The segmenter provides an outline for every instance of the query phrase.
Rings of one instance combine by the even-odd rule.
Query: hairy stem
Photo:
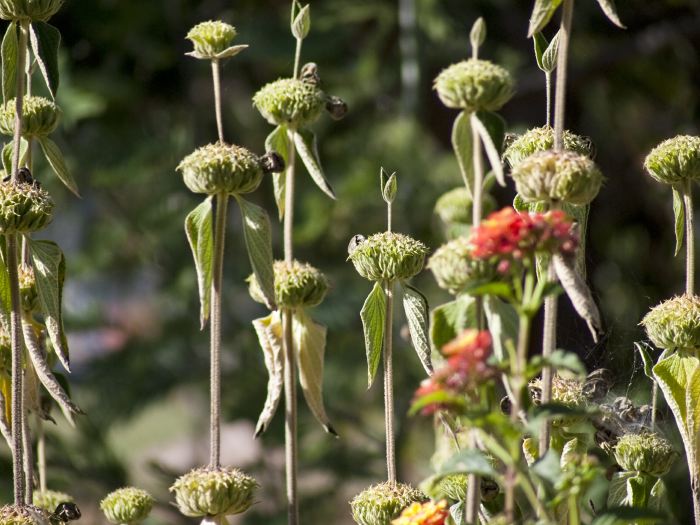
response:
[[[552,85],[552,76],[551,72],[545,72],[546,88],[546,126],[549,128],[551,125],[551,107]]]
[[[229,195],[222,193],[216,196],[214,243],[214,256],[212,273],[211,315],[210,366],[210,458],[209,467],[214,468],[220,468],[221,383],[221,331],[222,297],[223,265],[225,246],[225,236]]]
[[[297,472],[298,468],[297,449],[297,405],[296,362],[293,343],[293,312],[290,308],[283,311],[284,347],[285,365],[284,380],[285,402],[285,447],[288,517],[288,524],[295,525],[299,523],[297,484]]]
[[[46,467],[46,438],[44,424],[38,416],[36,419],[37,429],[37,459],[38,467],[39,485],[40,491],[44,492],[47,490]]]
[[[33,504],[34,480],[34,458],[32,444],[31,434],[29,426],[28,415],[25,413],[22,420],[23,426],[24,469],[25,483],[25,496],[24,501],[27,506]],[[24,392],[24,401],[26,407],[28,403],[28,394],[27,389],[25,385]]]
[[[683,199],[684,199],[686,235],[686,295],[694,295],[694,270],[695,250],[694,227],[694,216],[692,190],[692,182],[688,180],[685,183]]]
[[[558,311],[557,306],[557,297],[554,295],[550,295],[545,298],[544,305],[544,322],[543,331],[542,354],[543,358],[550,358],[556,347],[556,338]],[[542,371],[542,390],[541,401],[544,405],[552,400],[552,392],[553,370],[551,366],[545,366]],[[551,421],[547,419],[543,423],[539,438],[539,454],[542,458],[549,448],[551,431]],[[556,280],[556,275],[553,264],[549,264],[547,279],[550,281]]]
[[[558,53],[557,68],[554,120],[555,133],[554,148],[557,151],[564,151],[564,140],[563,142],[566,96],[566,87],[568,68],[568,55],[573,16],[574,0],[563,0],[563,4]]]
[[[295,79],[299,77],[301,62],[301,54],[303,39],[296,39],[296,43],[294,63],[293,76]]]
[[[700,480],[697,475],[691,473],[691,484],[693,503],[694,515],[694,519],[695,525],[700,525]]]
[[[387,472],[387,478],[390,483],[395,484],[397,480],[395,448],[394,415],[393,374],[393,286],[393,282],[388,282],[384,284],[384,289],[386,296],[386,310],[384,332],[384,342],[383,357],[384,379],[385,423],[386,450]]]
[[[217,59],[212,59],[211,63],[212,67],[212,72],[214,92],[215,102],[215,112],[219,142],[224,143],[223,119],[222,114],[221,80],[220,79],[220,61]]]

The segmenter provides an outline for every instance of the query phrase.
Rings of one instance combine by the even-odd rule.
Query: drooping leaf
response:
[[[474,298],[469,296],[461,295],[457,299],[434,308],[431,314],[430,331],[430,335],[432,346],[435,351],[439,351],[443,346],[455,338],[460,333],[467,328],[476,326],[476,308]]]
[[[18,40],[17,32],[18,25],[12,21],[8,26],[2,42],[1,50],[2,66],[2,83],[3,101],[6,102],[15,97],[16,89],[17,70]]]
[[[651,509],[661,511],[667,508],[668,501],[667,500],[667,490],[663,479],[658,478],[654,484],[650,492],[647,506]]]
[[[535,0],[529,23],[528,38],[530,38],[536,33],[541,31],[549,22],[563,0]]]
[[[429,310],[427,300],[419,290],[407,284],[403,284],[402,289],[402,295],[404,310],[407,318],[412,344],[425,370],[428,375],[432,374],[433,370],[430,345],[428,341],[428,314]]]
[[[241,210],[244,229],[244,236],[250,262],[260,288],[266,301],[267,308],[275,309],[274,274],[271,241],[271,228],[269,218],[266,211],[262,208],[246,200],[240,196],[235,196]]]
[[[59,84],[58,54],[61,41],[61,35],[59,30],[47,23],[38,21],[33,21],[30,27],[30,35],[31,47],[44,79],[51,96],[55,99]]]
[[[71,192],[80,197],[79,191],[76,183],[72,175],[66,165],[65,160],[61,151],[57,144],[47,137],[39,137],[38,141],[46,159],[54,172],[61,181]]]
[[[466,188],[471,196],[474,192],[473,140],[472,131],[469,115],[466,111],[462,111],[457,117],[454,122],[452,130],[452,144]]]
[[[629,505],[628,484],[627,483],[628,479],[635,476],[635,472],[622,471],[613,474],[608,490],[607,505],[609,507],[619,507]]]
[[[602,324],[599,310],[586,283],[577,272],[575,266],[575,260],[557,254],[552,257],[552,261],[557,277],[579,316],[586,321],[594,341],[598,341],[598,335],[602,328]]]
[[[361,311],[361,316],[363,327],[368,369],[368,389],[372,385],[381,359],[382,353],[384,334],[384,328],[386,317],[386,296],[382,288],[381,284],[377,282],[368,296]]]
[[[621,21],[618,14],[616,5],[615,0],[597,0],[602,10],[608,19],[614,24],[620,28],[624,29],[625,27]]]
[[[269,375],[266,401],[257,422],[255,434],[256,438],[265,432],[274,416],[280,400],[284,382],[284,357],[282,324],[279,312],[275,311],[266,317],[254,320],[253,324],[263,353],[265,365]]]
[[[464,449],[445,460],[438,471],[438,476],[447,476],[453,474],[476,474],[483,477],[494,478],[498,478],[499,474],[494,468],[483,452],[478,449]]]
[[[249,47],[248,45],[243,44],[239,45],[235,45],[228,48],[216,54],[215,58],[218,60],[223,60],[235,56]]]
[[[473,129],[477,132],[483,144],[485,151],[494,174],[499,185],[506,187],[505,179],[500,151],[503,141],[502,137],[497,145],[489,130],[496,131],[498,119],[496,114],[488,112],[480,112],[471,116],[471,121]],[[496,141],[498,141],[498,135],[496,135]],[[485,122],[488,122],[488,128]]]
[[[540,70],[547,72],[544,66],[543,61],[543,56],[546,49],[549,44],[549,42],[542,32],[537,32],[532,36],[536,62]]]
[[[460,501],[460,502],[454,504],[450,506],[449,513],[450,511],[450,516],[454,522],[454,525],[467,525],[465,522],[465,517],[464,502]]]
[[[505,343],[508,340],[517,341],[519,325],[518,315],[514,308],[509,304],[495,297],[484,297],[484,311],[489,331],[491,334],[494,353],[499,360],[503,360],[506,356]]]
[[[56,243],[48,241],[42,241],[27,239],[29,247],[33,265],[39,304],[44,317],[44,322],[52,345],[59,359],[66,370],[70,371],[68,346],[63,326],[62,311],[62,298],[65,275],[65,259],[63,253]]]
[[[8,176],[12,173],[12,164],[14,151],[14,140],[11,140],[10,142],[4,145],[2,152],[2,161],[5,172]],[[26,164],[28,152],[28,142],[23,137],[20,142],[20,160],[19,165],[21,166]]]
[[[685,224],[685,208],[683,196],[677,188],[673,187],[672,189],[673,199],[673,207],[675,222],[675,234],[676,242],[674,256],[677,256],[682,250],[684,240]]]
[[[289,160],[289,141],[288,132],[286,126],[277,126],[267,137],[265,143],[265,148],[267,152],[275,152],[282,157],[286,166],[288,166]],[[279,219],[282,220],[284,216],[285,206],[285,195],[286,171],[276,173],[272,173],[274,194],[279,214]]]
[[[193,255],[197,277],[200,302],[200,327],[203,331],[209,318],[210,310],[210,302],[212,283],[212,273],[214,245],[213,228],[213,212],[212,197],[210,196],[186,216],[185,223],[185,229],[188,241]]]
[[[299,371],[300,384],[308,406],[316,418],[327,432],[337,436],[336,432],[331,424],[326,412],[323,399],[323,377],[327,330],[325,326],[318,324],[309,317],[304,310],[300,309],[295,313],[293,326],[294,342]]]
[[[646,348],[644,343],[635,342],[634,346],[640,355],[643,364],[645,375],[654,381],[654,376],[652,371],[653,365],[653,361]]]
[[[560,32],[557,32],[547,46],[542,57],[542,69],[547,73],[553,73],[557,66],[559,50]]]
[[[308,172],[316,184],[326,195],[335,200],[336,196],[334,192],[326,178],[322,169],[318,153],[316,137],[311,130],[297,130],[294,134],[294,142],[300,157]]]

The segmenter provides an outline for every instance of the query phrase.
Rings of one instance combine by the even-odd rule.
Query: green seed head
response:
[[[64,3],[64,0],[0,0],[0,19],[15,21],[28,21],[26,20],[45,22],[58,12]]]
[[[696,350],[700,348],[700,297],[683,295],[665,301],[653,308],[644,318],[640,324],[644,327],[649,338],[658,348],[669,350]]]
[[[27,139],[32,138],[41,138],[46,137],[52,133],[58,125],[62,114],[61,110],[56,104],[45,98],[41,97],[28,96],[23,98],[23,104],[22,137]],[[0,133],[9,136],[14,136],[16,105],[15,99],[11,99],[0,107]]]
[[[227,468],[216,469],[200,468],[192,471],[180,477],[169,490],[175,494],[176,504],[182,514],[189,517],[216,516],[224,516],[242,513],[249,509],[253,502],[254,493],[258,486],[256,480],[237,469]]]
[[[572,409],[584,409],[590,404],[584,390],[584,382],[574,379],[565,378],[557,375],[552,378],[552,401]],[[577,415],[554,418],[552,422],[553,426],[558,427],[569,427],[583,420],[583,416]],[[530,382],[530,390],[536,400],[543,389],[541,378],[537,378]]]
[[[499,110],[513,95],[513,81],[507,70],[488,61],[471,59],[450,66],[441,72],[435,80],[434,85],[443,104],[451,108],[458,108],[470,112],[482,110],[493,111]]]
[[[0,525],[50,525],[49,514],[45,511],[37,507],[31,506],[25,506],[7,505],[0,508]]]
[[[328,291],[328,282],[325,276],[317,269],[309,264],[294,260],[292,264],[282,261],[274,261],[275,286],[275,300],[277,305],[282,308],[312,307],[321,303]],[[249,293],[254,300],[265,305],[264,298],[256,277],[253,273],[248,279],[249,285]]]
[[[109,522],[116,525],[126,525],[137,524],[141,522],[150,514],[155,500],[149,493],[143,490],[131,487],[125,487],[117,490],[111,493],[104,499],[100,502],[100,507]]]
[[[349,256],[354,265],[357,272],[363,277],[371,281],[385,281],[407,280],[419,273],[423,268],[428,249],[424,244],[408,236],[399,233],[385,232],[370,236],[353,249]]]
[[[677,456],[671,445],[667,440],[655,433],[633,433],[622,436],[614,447],[614,455],[617,462],[625,471],[642,473],[657,477],[665,475],[670,469]]]
[[[265,119],[272,125],[288,125],[295,128],[308,126],[318,119],[327,102],[327,97],[315,82],[307,82],[295,79],[280,79],[264,86],[253,96],[253,104]]]
[[[38,296],[36,286],[36,282],[33,269],[29,266],[21,264],[18,269],[19,284],[22,307],[27,312],[32,312],[38,310]]]
[[[435,212],[443,223],[448,226],[455,224],[471,225],[473,217],[473,202],[469,193],[465,187],[461,186],[448,191],[438,198],[435,207]],[[484,194],[482,200],[482,208],[484,215],[487,215],[496,209],[496,200],[489,194]]]
[[[219,54],[231,47],[237,34],[236,29],[232,26],[221,21],[206,21],[195,26],[188,32],[186,39],[190,40],[194,46],[194,50],[191,54],[195,57],[201,59],[214,59],[218,58]]]
[[[545,151],[529,156],[513,168],[511,175],[515,182],[518,194],[527,202],[562,202],[578,205],[584,205],[589,203],[597,196],[603,181],[603,175],[594,162],[588,157],[571,152],[563,152]]]
[[[412,503],[425,501],[427,497],[422,492],[402,483],[392,484],[387,482],[370,487],[356,496],[350,503],[354,521],[359,525],[391,525],[391,521],[399,516],[402,510]]]
[[[464,474],[451,474],[431,481],[428,487],[423,490],[433,499],[437,501],[443,499],[447,499],[454,502],[464,501],[466,496],[468,475]]]
[[[675,185],[687,181],[700,180],[700,137],[688,136],[678,136],[663,142],[653,149],[645,159],[644,166],[649,175],[659,182],[671,185]]]
[[[31,233],[42,229],[51,221],[54,204],[49,195],[46,191],[34,184],[8,181],[9,182],[0,182],[0,234]]]
[[[476,282],[493,278],[493,266],[480,261],[474,260],[471,256],[470,240],[465,237],[459,237],[440,247],[429,260],[427,266],[432,272],[439,286],[452,294],[457,295],[470,285]]]
[[[504,158],[513,169],[524,160],[535,153],[537,153],[554,149],[554,130],[548,126],[531,129],[522,135],[518,137],[509,145],[504,153]],[[593,146],[590,139],[577,135],[565,130],[564,133],[564,149],[587,157],[591,157],[593,153]]]
[[[212,195],[220,193],[233,194],[245,194],[254,191],[261,183],[264,173],[262,162],[260,158],[248,150],[240,146],[217,143],[205,146],[198,149],[184,159],[176,169],[182,173],[185,184],[192,192],[196,193]]]
[[[64,493],[51,490],[47,490],[45,491],[35,491],[33,494],[33,502],[34,506],[38,507],[47,512],[52,513],[54,512],[60,503],[74,503],[74,497]]]

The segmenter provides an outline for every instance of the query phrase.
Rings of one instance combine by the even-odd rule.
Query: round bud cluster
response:
[[[42,229],[51,221],[54,204],[48,192],[34,184],[8,181],[9,182],[0,182],[0,234],[31,233]]]
[[[471,225],[473,218],[473,201],[468,191],[465,187],[461,186],[448,191],[440,196],[436,202],[435,211],[443,223],[449,226],[455,224]],[[496,209],[496,200],[489,194],[482,195],[482,210],[484,214],[488,214]]]
[[[0,508],[0,525],[50,525],[50,521],[49,514],[45,511],[35,506],[23,505],[7,505]]]
[[[432,272],[439,286],[452,294],[457,295],[464,290],[467,286],[476,282],[493,278],[493,267],[482,260],[477,260],[471,257],[472,246],[468,238],[459,237],[440,247],[429,260],[427,266]]]
[[[33,269],[27,265],[21,264],[18,269],[18,273],[20,293],[22,307],[27,312],[32,312],[38,309],[38,296],[35,277]]]
[[[552,378],[552,386],[551,401],[563,405],[571,409],[584,409],[590,404],[584,390],[584,382],[574,379],[565,378],[557,375]],[[574,425],[582,420],[582,416],[578,415],[572,415],[554,418],[552,422],[555,427],[566,427]],[[538,378],[530,382],[529,390],[535,404],[539,404],[541,400],[542,384],[542,380]]]
[[[190,40],[194,46],[194,51],[191,55],[201,59],[216,59],[219,54],[227,50],[232,44],[237,34],[236,29],[232,26],[221,21],[206,21],[195,26],[186,34],[186,39]]]
[[[59,504],[69,502],[74,502],[74,498],[67,494],[61,492],[50,490],[43,491],[35,491],[33,494],[33,502],[34,506],[38,507],[47,512],[53,513],[59,505]]]
[[[518,137],[508,146],[503,155],[504,158],[513,169],[516,166],[525,159],[536,153],[554,149],[554,132],[553,128],[549,126],[532,128],[522,135]],[[593,151],[593,146],[590,139],[575,134],[565,129],[563,136],[564,150],[588,157],[592,157]]]
[[[277,80],[262,87],[253,97],[253,104],[265,119],[272,125],[288,125],[294,128],[304,127],[316,121],[329,100],[316,83],[295,79],[287,78]],[[333,112],[341,112],[337,102],[331,105]]]
[[[126,487],[117,490],[111,493],[104,499],[100,502],[100,507],[109,522],[116,525],[126,525],[137,524],[143,521],[151,512],[154,502],[154,498],[147,492],[141,489],[130,487]]]
[[[451,474],[440,478],[432,484],[428,492],[431,497],[438,500],[444,498],[456,502],[465,500],[467,489],[468,475],[464,474]]]
[[[182,160],[177,169],[181,172],[186,186],[194,193],[213,195],[221,193],[230,194],[247,194],[257,189],[261,182],[264,174],[263,164],[260,158],[245,148],[234,145],[216,143],[199,148]]]
[[[363,277],[371,281],[386,281],[407,280],[419,273],[423,268],[428,249],[424,244],[408,236],[399,233],[389,232],[384,232],[371,236],[362,242],[350,253],[349,258],[353,263],[357,272]]]
[[[659,182],[672,185],[700,179],[700,137],[688,136],[677,136],[663,142],[653,149],[645,159],[644,166],[649,175]]]
[[[15,21],[37,21],[46,22],[59,11],[65,0],[0,0],[0,19]]]
[[[617,462],[625,471],[634,472],[639,472],[656,477],[660,477],[668,473],[677,455],[670,443],[658,434],[645,432],[626,434],[620,438],[614,448],[614,455]]]
[[[249,509],[253,502],[254,493],[258,486],[256,480],[237,469],[225,468],[216,469],[200,468],[192,471],[180,477],[169,490],[175,494],[176,504],[182,514],[189,517],[216,516],[224,516],[242,513]]]
[[[295,260],[290,263],[283,261],[275,261],[273,266],[275,278],[275,303],[282,308],[312,307],[321,303],[328,291],[328,282],[325,276],[318,269],[308,264]],[[265,305],[265,300],[256,278],[253,273],[248,279],[249,285],[249,293],[254,300]]]
[[[514,91],[512,78],[507,70],[488,61],[471,59],[450,66],[441,72],[435,80],[434,86],[442,103],[448,107],[461,109],[471,112],[483,110],[490,111],[498,111],[512,96]]]
[[[603,175],[594,162],[586,156],[571,152],[565,152],[543,151],[530,156],[518,163],[512,170],[511,175],[515,182],[518,193],[526,202],[562,202],[578,205],[584,205],[589,203],[597,196],[603,181]]]
[[[669,350],[684,350],[695,351],[700,348],[700,297],[696,296],[683,295],[665,301],[653,308],[644,318],[640,324],[644,327],[649,338],[658,348]]]
[[[54,102],[42,97],[28,96],[23,98],[22,123],[22,128],[21,133],[23,138],[41,138],[46,137],[52,133],[58,126],[62,113],[59,107]],[[11,99],[0,107],[0,133],[9,136],[13,136],[15,128],[16,107],[16,103],[15,99]]]
[[[359,525],[391,525],[391,521],[399,516],[402,510],[415,502],[423,502],[428,498],[420,491],[408,485],[400,483],[391,483],[387,482],[367,488],[353,499],[350,504],[354,521]]]

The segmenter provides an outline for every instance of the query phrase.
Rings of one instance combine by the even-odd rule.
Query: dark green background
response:
[[[154,451],[207,436],[208,335],[198,331],[197,283],[181,223],[200,198],[189,193],[173,169],[189,151],[216,138],[209,65],[183,55],[190,48],[183,35],[197,22],[215,17],[234,24],[250,49],[224,64],[223,74],[224,114],[227,139],[261,153],[269,126],[251,106],[251,96],[262,84],[291,73],[294,43],[288,28],[289,5],[286,1],[71,0],[53,21],[63,32],[61,104],[66,116],[59,136],[84,197],[75,200],[43,169],[36,172],[57,200],[57,217],[45,236],[59,240],[68,255],[67,320],[76,365],[72,392],[89,414],[74,431],[62,426],[50,435],[50,485],[75,494],[89,523],[99,523],[94,506],[108,491],[131,482],[152,490],[161,503],[151,523],[186,523],[168,503],[167,486],[188,467],[189,448],[169,462],[152,461]],[[312,3],[313,30],[304,47],[303,60],[317,61],[326,91],[346,99],[352,112],[338,124],[325,117],[316,126],[322,159],[340,200],[332,203],[301,174],[295,237],[298,256],[326,271],[334,288],[314,316],[329,326],[326,381],[326,403],[342,439],[327,438],[302,404],[300,419],[303,522],[351,524],[347,501],[365,486],[384,477],[382,405],[379,384],[368,392],[359,311],[370,288],[345,261],[348,238],[384,229],[385,214],[378,190],[379,166],[399,172],[399,195],[395,208],[395,229],[414,235],[434,249],[444,241],[432,207],[439,194],[461,183],[448,141],[455,112],[442,108],[430,84],[440,69],[469,55],[468,31],[476,16],[485,16],[489,34],[481,56],[506,65],[517,79],[517,94],[502,112],[512,130],[519,131],[544,122],[544,78],[534,65],[531,42],[526,40],[529,0],[417,0],[420,81],[415,105],[402,87],[397,2],[381,0],[318,0]],[[631,343],[644,337],[637,323],[650,306],[682,290],[684,260],[673,258],[673,222],[670,190],[651,181],[640,168],[646,153],[661,140],[679,133],[697,134],[700,37],[700,10],[692,0],[618,0],[620,15],[629,28],[623,32],[606,21],[593,0],[578,0],[575,13],[567,126],[593,138],[607,182],[592,208],[588,255],[590,280],[606,318],[606,337],[595,347],[564,301],[560,345],[583,355],[589,367],[606,366],[614,370],[618,393],[634,388],[643,400],[647,388]],[[225,268],[223,397],[225,420],[238,422],[245,440],[224,442],[224,448],[243,451],[264,398],[267,378],[249,321],[265,312],[248,298],[244,280],[249,271],[236,207],[231,212]],[[430,421],[404,418],[412,393],[422,378],[421,366],[404,339],[395,353],[400,477],[417,483],[428,471],[433,447]],[[280,413],[248,468],[264,485],[258,504],[242,521],[248,523],[284,524],[283,431]],[[685,492],[685,472],[681,465],[671,475],[673,506],[683,524],[689,504]],[[252,197],[271,212],[278,256],[281,232],[275,217],[270,180]],[[446,300],[427,271],[415,280],[434,305]],[[11,470],[4,452],[0,478],[0,501],[9,499]],[[496,192],[502,206],[513,200],[511,187]]]

